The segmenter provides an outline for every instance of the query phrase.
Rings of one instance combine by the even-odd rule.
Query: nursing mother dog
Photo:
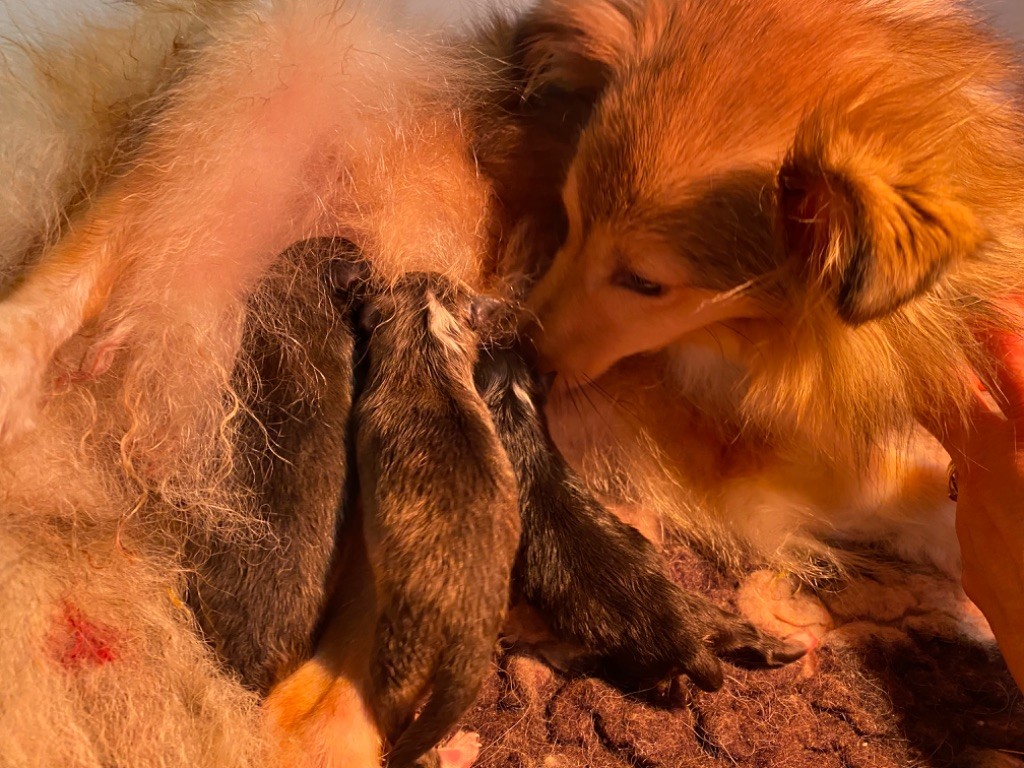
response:
[[[559,441],[603,496],[628,508],[645,508],[703,538],[726,563],[752,554],[814,580],[878,562],[863,555],[863,545],[886,545],[892,555],[958,573],[959,560],[942,451],[917,428],[973,413],[976,371],[996,390],[998,364],[975,334],[1019,330],[1022,142],[1017,67],[1009,50],[957,3],[883,0],[544,1],[526,16],[457,41],[424,40],[399,28],[386,6],[322,6],[313,2],[226,3],[190,38],[195,46],[140,113],[116,169],[95,160],[98,189],[88,192],[64,235],[0,302],[0,427],[12,456],[32,455],[34,423],[73,446],[78,437],[61,428],[69,399],[40,399],[52,389],[54,356],[70,343],[85,350],[64,380],[84,381],[115,366],[106,401],[125,409],[108,434],[133,480],[179,510],[205,495],[222,462],[235,400],[231,378],[250,301],[287,245],[311,235],[342,235],[360,246],[384,281],[415,269],[440,271],[483,289],[516,272],[539,278],[529,295],[541,365],[560,374],[550,409]],[[29,502],[23,474],[10,495],[28,510]],[[274,306],[260,305],[261,321],[274,326]]]
[[[536,98],[558,89],[582,125],[561,195],[569,221],[565,241],[531,296],[542,355],[570,386],[603,375],[602,391],[636,400],[593,422],[599,432],[610,422],[622,454],[593,468],[600,478],[630,477],[623,498],[655,496],[673,512],[719,520],[766,556],[832,573],[845,556],[821,538],[889,539],[896,554],[958,571],[950,505],[928,449],[913,436],[915,420],[968,411],[972,391],[971,368],[990,375],[993,363],[974,340],[977,329],[1018,327],[1011,298],[1018,285],[1020,125],[1015,98],[1020,78],[1011,53],[957,3],[896,0],[542,2],[504,41],[492,32],[486,41],[508,53]],[[87,324],[98,340],[83,373],[100,371],[114,349],[127,348],[135,384],[176,402],[217,382],[237,347],[237,309],[278,252],[300,236],[327,231],[352,237],[390,275],[412,267],[441,268],[477,282],[492,268],[487,223],[518,224],[543,242],[559,222],[523,203],[522,179],[531,180],[527,137],[501,142],[486,103],[492,72],[445,48],[411,47],[368,9],[352,17],[342,36],[313,3],[281,3],[261,15],[240,13],[215,20],[186,77],[174,84],[127,172],[114,181],[0,307],[3,370],[0,421],[10,435],[29,427],[50,356]],[[187,329],[210,362],[167,381],[152,355],[166,329]],[[204,431],[155,417],[140,425],[132,445],[158,475],[172,463],[152,451]],[[574,422],[561,438],[580,452],[605,441]],[[468,162],[467,142],[490,180]]]

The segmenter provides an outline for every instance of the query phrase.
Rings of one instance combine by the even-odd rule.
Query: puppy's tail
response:
[[[475,700],[487,671],[493,646],[489,639],[483,638],[472,646],[460,642],[446,652],[436,673],[432,692],[419,717],[400,735],[387,755],[387,768],[435,768],[440,765],[438,754],[428,755],[453,728]]]

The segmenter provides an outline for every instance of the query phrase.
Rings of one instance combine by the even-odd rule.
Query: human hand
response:
[[[988,399],[978,387],[966,420],[952,414],[944,424],[927,425],[944,445],[955,463],[957,496],[956,529],[960,544],[963,564],[962,581],[965,592],[986,616],[1008,666],[1018,685],[1024,690],[1024,340],[1008,334],[989,334],[981,340],[997,364],[996,377]]]

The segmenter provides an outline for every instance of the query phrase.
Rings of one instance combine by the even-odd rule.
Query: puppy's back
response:
[[[412,275],[370,301],[363,313],[369,327],[367,380],[357,408],[357,452],[367,540],[376,574],[382,607],[373,662],[375,695],[385,733],[392,743],[389,766],[411,765],[442,738],[474,700],[485,671],[508,599],[512,562],[518,542],[519,524],[512,473],[486,409],[472,385],[477,339],[468,326],[471,296],[439,276]],[[429,685],[434,689],[419,719],[411,721],[417,703]]]

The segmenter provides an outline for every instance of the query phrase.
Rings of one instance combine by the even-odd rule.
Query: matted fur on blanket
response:
[[[691,688],[625,695],[600,681],[564,676],[529,655],[513,652],[501,658],[465,727],[480,731],[485,746],[479,763],[488,768],[587,767],[684,768],[700,766],[871,768],[915,766],[998,767],[1024,766],[1024,699],[987,637],[987,631],[954,586],[924,573],[882,582],[869,578],[814,597],[795,593],[786,578],[760,570],[740,581],[725,577],[682,544],[672,548],[676,575],[686,586],[710,592],[722,605],[738,605],[763,616],[768,595],[780,634],[797,628],[820,635],[824,642],[806,659],[781,670],[764,673],[730,669],[724,689],[710,695]]]

